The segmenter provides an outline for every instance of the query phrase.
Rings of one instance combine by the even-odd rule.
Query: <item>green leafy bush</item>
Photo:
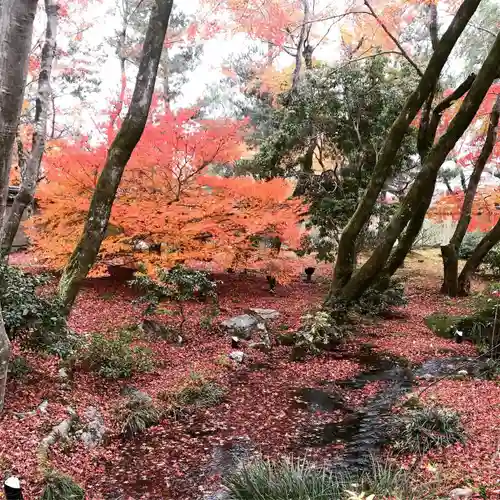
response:
[[[399,279],[395,278],[391,278],[388,286],[382,288],[375,286],[369,287],[358,300],[354,305],[354,309],[358,312],[365,315],[376,316],[386,313],[395,307],[401,307],[407,305],[408,302],[405,294],[404,283]]]
[[[244,467],[225,482],[231,500],[253,500],[257,499],[282,500],[327,500],[347,498],[366,498],[373,494],[377,498],[391,498],[397,500],[415,500],[423,498],[421,488],[414,484],[410,475],[405,471],[388,464],[377,462],[373,460],[371,468],[365,472],[356,474],[340,468],[334,469],[321,467],[302,459],[282,459],[276,462],[260,459],[256,459]]]
[[[404,453],[425,453],[434,448],[441,448],[459,442],[464,444],[466,436],[458,413],[452,410],[436,406],[412,409],[408,411],[400,417],[399,425],[396,426],[397,430],[397,434],[394,441],[394,448]]]
[[[161,393],[159,396],[167,405],[168,413],[173,416],[180,416],[185,413],[191,411],[218,405],[224,400],[226,393],[225,389],[213,381],[208,381],[198,374],[191,374],[190,378],[178,391]]]
[[[41,500],[85,500],[85,492],[82,487],[77,484],[70,476],[61,473],[55,470],[50,470],[45,473],[45,486],[43,490]]]
[[[435,333],[439,336],[445,338],[451,338],[454,336],[455,328],[459,321],[460,321],[460,317],[447,315],[442,313],[434,313],[424,318],[425,324]]]
[[[8,371],[10,377],[17,379],[21,379],[31,372],[32,368],[26,359],[22,356],[17,356],[9,362]]]
[[[472,254],[475,249],[481,240],[484,236],[484,233],[475,231],[477,232],[468,232],[464,237],[461,245],[458,252],[459,259],[468,259]]]
[[[182,336],[183,327],[186,320],[184,302],[195,299],[212,302],[212,311],[209,315],[210,321],[218,314],[216,289],[217,285],[216,281],[211,280],[209,274],[203,271],[190,269],[180,265],[178,265],[169,270],[161,269],[157,269],[157,279],[155,280],[144,273],[137,273],[130,284],[144,294],[143,300],[148,304],[146,311],[147,314],[157,312],[159,304],[164,300],[169,300],[177,304],[177,314],[180,318],[180,322],[178,326],[179,332]]]
[[[144,393],[135,390],[126,400],[118,405],[115,409],[115,418],[120,428],[120,432],[123,436],[132,437],[142,432],[149,427],[158,424],[162,416],[162,412],[155,406],[150,396]]]
[[[100,334],[94,334],[87,345],[78,352],[77,357],[77,361],[86,368],[90,370],[95,371],[104,378],[113,379],[127,378],[132,376],[134,373],[151,371],[154,366],[151,349],[140,346],[131,346],[131,342],[136,341],[136,333],[127,330],[123,330],[107,336]]]
[[[43,346],[51,345],[57,339],[63,338],[68,332],[66,321],[60,302],[55,298],[46,298],[41,296],[36,292],[39,287],[48,283],[51,277],[45,275],[39,275],[27,273],[17,268],[8,265],[2,262],[0,266],[0,295],[2,299],[2,312],[6,330],[11,339],[21,335],[29,335],[32,340]]]

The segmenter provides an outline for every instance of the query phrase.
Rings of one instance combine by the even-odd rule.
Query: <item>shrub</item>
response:
[[[212,381],[206,381],[203,377],[192,373],[189,379],[180,390],[173,392],[168,392],[164,393],[159,396],[168,406],[168,412],[172,415],[181,415],[185,412],[191,410],[196,410],[213,406],[221,403],[224,399],[226,392],[223,387]]]
[[[475,249],[481,240],[484,236],[484,233],[476,231],[474,232],[468,232],[464,237],[458,252],[459,259],[468,259],[472,254]]]
[[[158,424],[162,416],[161,411],[156,408],[150,396],[144,393],[135,390],[127,399],[115,408],[115,418],[120,427],[120,433],[127,437],[132,437],[150,427]]]
[[[494,276],[500,276],[500,247],[497,245],[490,250],[484,258],[483,263]]]
[[[354,305],[354,309],[358,312],[365,315],[377,316],[385,313],[391,310],[392,308],[405,306],[408,302],[406,296],[403,282],[399,279],[392,277],[387,287],[382,287],[372,286],[367,289]]]
[[[185,302],[194,299],[205,300],[209,299],[214,306],[211,313],[207,317],[212,319],[218,314],[216,289],[217,285],[216,281],[211,280],[209,274],[204,271],[189,269],[179,265],[174,266],[171,270],[157,269],[157,279],[155,280],[144,273],[137,273],[131,283],[135,288],[145,294],[142,300],[148,304],[146,311],[147,315],[156,312],[161,301],[168,300],[175,302],[178,308],[177,312],[181,319],[178,326],[179,332],[182,336],[183,327],[186,320],[184,305]]]
[[[397,429],[397,436],[394,443],[394,448],[404,453],[425,453],[434,448],[439,448],[448,446],[458,442],[465,443],[465,432],[460,420],[459,414],[452,410],[435,406],[433,407],[425,407],[407,411],[400,419]]]
[[[56,298],[45,298],[37,294],[38,287],[47,284],[51,278],[46,275],[37,275],[24,272],[17,268],[8,265],[2,262],[0,266],[0,295],[2,299],[2,312],[6,331],[11,339],[17,336],[29,334],[40,344],[49,345],[57,338],[64,337],[68,331],[66,321],[61,305]]]
[[[45,485],[41,499],[44,500],[85,500],[85,492],[82,487],[77,484],[70,476],[61,473],[55,470],[50,470],[45,473]]]
[[[396,500],[416,500],[422,498],[422,493],[419,487],[414,485],[411,477],[406,471],[396,468],[391,465],[372,460],[372,466],[366,472],[354,473],[342,468],[333,469],[321,467],[302,459],[283,459],[276,462],[261,459],[257,459],[242,468],[239,472],[229,477],[225,484],[229,491],[231,500],[252,500],[256,499],[289,500],[327,500],[345,498],[369,498],[371,494],[378,498],[392,498]]]
[[[105,336],[101,334],[93,334],[90,341],[78,354],[78,359],[85,367],[98,373],[104,378],[113,379],[126,378],[131,377],[134,373],[151,371],[154,365],[152,358],[152,353],[150,349],[139,346],[130,346],[131,342],[136,339],[136,335],[132,332],[126,330],[122,330],[110,336]]]
[[[16,379],[20,379],[25,377],[29,373],[32,371],[32,368],[25,358],[22,356],[17,356],[9,362],[8,370],[9,376]]]
[[[460,321],[461,317],[451,316],[440,313],[433,313],[424,319],[425,324],[436,334],[441,337],[448,338],[452,338],[454,335],[456,324]]]

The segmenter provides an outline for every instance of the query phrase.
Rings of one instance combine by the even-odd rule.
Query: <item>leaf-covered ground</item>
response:
[[[290,347],[275,347],[270,355],[246,348],[247,358],[244,364],[227,363],[226,356],[232,351],[230,341],[215,328],[206,328],[202,304],[188,305],[186,332],[187,344],[181,348],[162,341],[149,342],[158,365],[153,372],[122,381],[107,381],[92,373],[76,370],[70,389],[61,384],[58,375],[58,362],[54,357],[23,353],[34,369],[24,379],[8,381],[5,411],[0,419],[0,470],[9,470],[21,477],[28,500],[38,498],[41,484],[37,471],[36,447],[53,427],[67,416],[66,407],[71,406],[81,414],[89,406],[100,407],[111,433],[105,445],[89,451],[78,441],[57,444],[50,452],[51,464],[72,476],[85,487],[89,499],[113,498],[119,492],[129,499],[157,499],[194,500],[219,479],[209,466],[213,449],[243,438],[251,440],[261,452],[271,457],[292,453],[327,459],[339,453],[341,445],[335,443],[320,447],[310,445],[304,439],[304,431],[322,422],[341,420],[342,410],[312,413],[297,402],[296,391],[352,378],[364,369],[352,354],[367,342],[376,351],[394,354],[417,364],[430,358],[475,354],[473,347],[436,337],[424,324],[423,318],[436,310],[457,313],[470,305],[468,301],[446,299],[438,293],[438,282],[435,276],[417,274],[409,269],[407,287],[410,304],[391,319],[380,320],[353,327],[352,338],[340,353],[328,353],[299,362],[290,361]],[[460,411],[468,436],[467,444],[431,453],[422,460],[418,468],[424,477],[439,476],[443,492],[470,480],[477,486],[496,488],[500,469],[500,385],[494,382],[442,380],[424,392],[426,398]],[[220,405],[200,411],[184,421],[165,420],[134,439],[126,441],[119,437],[113,418],[113,408],[121,399],[123,386],[132,386],[146,392],[154,398],[162,391],[174,389],[184,383],[193,371],[219,383],[227,389],[227,399]],[[273,335],[296,329],[304,312],[320,302],[326,289],[319,275],[312,284],[298,280],[270,295],[264,278],[249,275],[221,275],[219,321],[242,312],[249,307],[275,308],[282,316],[271,324]],[[103,332],[139,323],[144,309],[127,286],[107,279],[91,280],[80,295],[70,321],[78,333]],[[341,395],[354,409],[385,386],[376,382]],[[46,410],[21,418],[16,414],[36,409],[44,399],[50,401]],[[329,275],[328,266],[319,274]],[[171,316],[163,316],[164,321],[172,321]],[[430,382],[420,381],[422,388]]]

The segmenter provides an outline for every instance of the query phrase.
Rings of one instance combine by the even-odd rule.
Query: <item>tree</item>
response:
[[[50,104],[51,90],[50,81],[56,46],[58,6],[56,0],[45,0],[45,8],[47,20],[44,45],[42,50],[41,63],[38,79],[38,93],[36,101],[36,112],[33,126],[32,147],[27,159],[22,152],[18,157],[21,179],[20,189],[14,200],[8,219],[4,220],[1,235],[0,247],[5,256],[10,252],[14,238],[17,232],[25,210],[33,201],[34,194],[40,173],[40,166],[45,147],[48,113]]]
[[[440,74],[457,40],[477,8],[479,1],[467,0],[462,3],[449,27],[438,42],[416,89],[409,97],[399,116],[394,122],[380,151],[374,171],[365,193],[356,210],[343,232],[340,240],[331,297],[339,296],[348,302],[355,299],[371,284],[384,273],[390,275],[398,268],[394,265],[401,263],[419,231],[431,200],[438,171],[447,156],[473,119],[490,86],[499,73],[494,61],[500,46],[499,40],[494,44],[477,77],[465,83],[432,110],[431,99],[434,95]],[[427,101],[420,123],[420,155],[423,160],[422,168],[382,236],[383,240],[375,249],[368,261],[354,273],[355,244],[358,236],[369,219],[385,181],[393,167],[393,161],[408,130],[417,113]],[[469,89],[466,98],[444,134],[433,144],[442,111]],[[399,237],[399,244],[391,256],[392,247]]]
[[[142,55],[131,103],[126,116],[108,152],[105,164],[97,182],[82,235],[64,271],[59,284],[59,295],[65,307],[69,310],[74,302],[82,281],[94,263],[106,232],[113,203],[126,165],[135,147],[140,139],[147,121],[149,110],[153,96],[157,72],[173,3],[173,0],[159,0],[151,6],[149,23],[143,46]]]
[[[1,135],[0,146],[0,222],[4,222],[7,200],[11,166],[12,149],[14,144],[22,105],[24,89],[26,81],[26,72],[33,28],[33,24],[37,5],[37,0],[6,0],[2,5],[0,11],[0,131]],[[6,333],[1,312],[1,302],[0,304],[0,412],[3,408],[10,350],[10,342]]]
[[[136,267],[141,262],[154,275],[156,266],[167,267],[190,261],[204,261],[221,268],[255,268],[264,270],[274,262],[280,272],[278,278],[285,279],[286,260],[272,255],[272,250],[258,245],[259,238],[278,238],[292,248],[299,245],[301,200],[288,200],[294,186],[279,179],[269,182],[257,182],[248,177],[221,178],[210,173],[218,165],[229,165],[241,156],[241,143],[246,121],[198,119],[196,109],[170,112],[150,119],[125,171],[111,213],[108,230],[102,244],[95,272],[105,271],[107,264],[120,263]],[[65,262],[75,243],[75,227],[82,227],[106,150],[105,144],[96,148],[64,142],[53,146],[46,160],[46,182],[41,184],[39,194],[40,214],[32,220],[31,238],[40,257],[55,269]]]
[[[479,155],[476,160],[463,197],[463,201],[455,230],[448,244],[441,247],[441,251],[443,259],[444,277],[442,288],[442,292],[451,296],[456,296],[458,292],[458,252],[463,239],[469,227],[471,221],[473,210],[473,206],[482,173],[493,151],[497,138],[497,130],[500,113],[500,94],[499,94],[494,105],[489,118],[489,122],[485,139]]]

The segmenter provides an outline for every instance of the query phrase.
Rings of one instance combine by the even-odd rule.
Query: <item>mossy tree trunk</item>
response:
[[[113,203],[126,165],[145,128],[154,91],[157,73],[173,3],[173,0],[157,0],[151,3],[151,11],[135,86],[128,112],[108,152],[105,164],[98,180],[81,237],[63,272],[59,285],[59,295],[67,312],[72,306],[82,283],[95,262],[107,229]]]

